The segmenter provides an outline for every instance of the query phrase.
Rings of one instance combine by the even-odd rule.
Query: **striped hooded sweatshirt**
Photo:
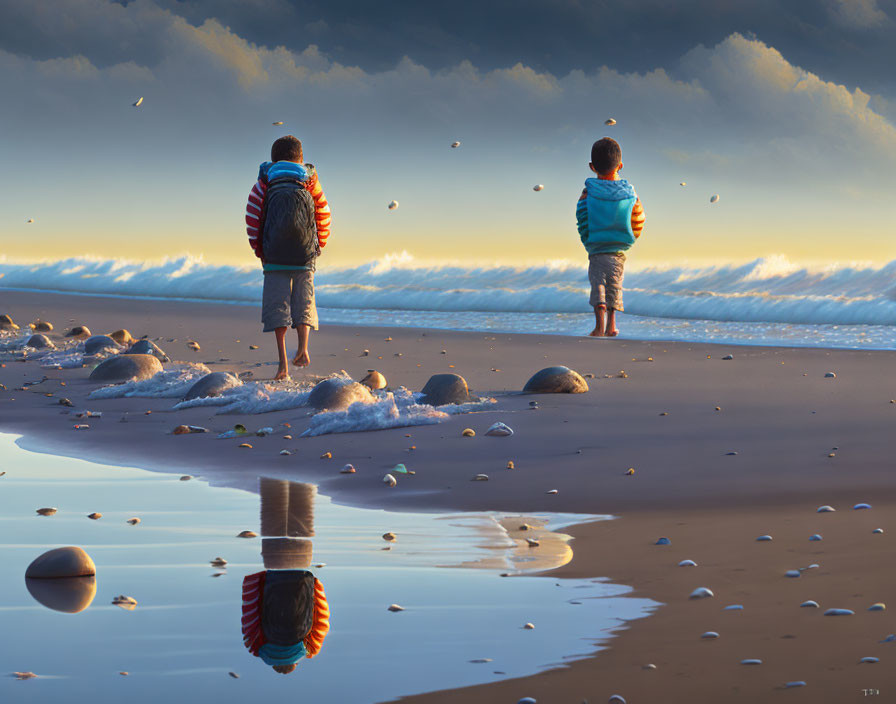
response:
[[[643,208],[635,191],[629,182],[623,179],[598,178],[588,178],[585,182],[585,187],[578,201],[576,211],[577,226],[580,238],[589,255],[623,252],[629,249],[642,232],[645,220]]]
[[[329,235],[331,219],[329,206],[313,165],[282,161],[280,162],[265,162],[260,165],[258,178],[249,195],[245,218],[249,243],[258,258],[264,260],[261,235],[264,225],[262,218],[264,197],[270,181],[282,172],[290,172],[301,180],[314,201],[318,243],[321,248],[325,247]]]

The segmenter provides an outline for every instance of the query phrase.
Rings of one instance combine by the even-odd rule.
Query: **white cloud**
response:
[[[829,0],[829,11],[832,18],[835,22],[851,28],[864,29],[881,27],[888,22],[888,16],[878,5],[878,0]]]

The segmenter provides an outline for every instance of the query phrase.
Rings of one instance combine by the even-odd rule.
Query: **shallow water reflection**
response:
[[[374,702],[422,691],[487,682],[532,673],[570,656],[587,654],[621,619],[647,615],[653,602],[626,596],[628,588],[599,581],[527,577],[499,578],[501,572],[512,571],[516,542],[498,529],[500,516],[466,514],[449,519],[433,514],[397,513],[340,506],[301,483],[247,480],[245,490],[209,487],[204,481],[179,482],[178,477],[22,451],[9,435],[0,435],[0,462],[8,474],[0,479],[0,615],[4,632],[17,636],[0,640],[0,658],[5,672],[34,671],[39,677],[25,682],[0,676],[0,701],[17,703],[52,697],[80,701],[156,704],[161,701],[301,698],[310,702]],[[333,622],[317,657],[303,658],[294,673],[284,678],[245,648],[242,632],[243,579],[248,575],[285,571],[308,571],[325,586]],[[47,608],[33,598],[21,577],[35,556],[60,545],[81,545],[96,563],[96,599],[76,616]],[[139,602],[132,612],[110,604],[121,593]],[[33,511],[42,505],[59,507],[55,516],[39,518]],[[446,569],[438,565],[494,564],[494,568]],[[242,530],[260,531],[259,539],[236,538]],[[394,602],[406,609],[395,614],[386,609]],[[543,518],[556,525],[565,517],[548,515]],[[100,521],[87,518],[94,510],[104,514]],[[134,515],[143,519],[137,526],[125,522]],[[388,531],[397,537],[390,543],[382,538]],[[535,631],[521,628],[527,622],[535,623]]]

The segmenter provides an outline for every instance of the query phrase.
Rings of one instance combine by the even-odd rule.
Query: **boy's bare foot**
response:
[[[286,380],[290,378],[288,368],[285,366],[280,366],[273,380],[275,381]]]
[[[617,328],[613,328],[612,330],[608,330],[605,334],[605,336],[610,337],[614,337],[618,336],[619,332]]]
[[[306,367],[310,365],[310,357],[307,351],[297,353],[293,360],[293,364],[299,367]]]
[[[603,336],[601,332],[600,332],[598,328],[596,328],[590,332],[589,336],[595,337],[599,337]]]

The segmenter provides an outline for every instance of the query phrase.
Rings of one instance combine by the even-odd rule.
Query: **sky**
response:
[[[189,253],[216,263],[253,265],[243,225],[246,196],[273,140],[288,132],[301,138],[331,203],[334,225],[322,266],[349,266],[403,251],[422,262],[526,264],[584,258],[573,219],[593,140],[610,135],[623,145],[623,177],[632,181],[644,204],[648,225],[630,257],[641,265],[741,262],[775,254],[806,263],[862,261],[882,264],[896,258],[892,164],[896,157],[895,0],[684,1],[484,0],[446,3],[291,0],[4,0],[0,5],[0,253],[10,261],[81,256],[154,260]]]

